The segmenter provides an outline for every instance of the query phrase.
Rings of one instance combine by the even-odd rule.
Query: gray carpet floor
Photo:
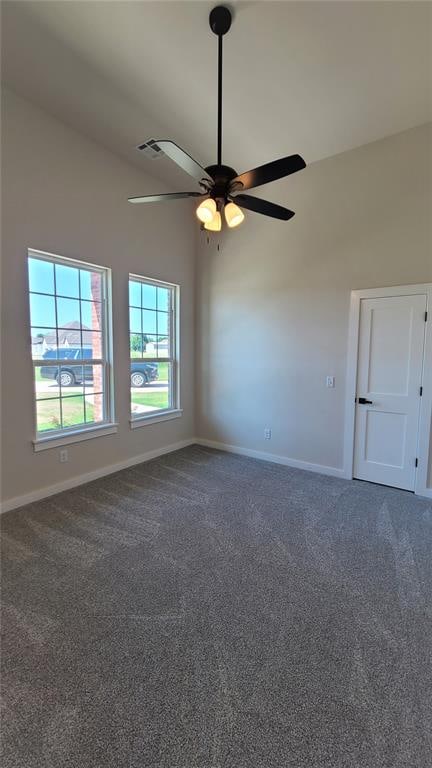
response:
[[[362,482],[349,482],[193,446],[2,516],[3,568],[3,757],[2,768],[423,768],[432,766],[431,718],[432,714],[431,648],[432,644],[432,504],[411,494]]]

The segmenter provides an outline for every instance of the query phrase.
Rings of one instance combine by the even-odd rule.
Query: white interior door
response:
[[[414,491],[417,448],[425,327],[426,296],[421,294],[361,300],[357,381],[354,465],[354,477],[360,479]]]

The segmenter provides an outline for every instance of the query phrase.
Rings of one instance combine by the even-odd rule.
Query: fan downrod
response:
[[[210,27],[214,34],[218,36],[223,36],[229,31],[232,21],[232,16],[231,11],[226,7],[221,5],[214,7],[210,13],[209,20]]]
[[[128,198],[131,203],[144,203],[185,198],[204,198],[197,209],[198,218],[207,217],[208,213],[204,216],[204,210],[215,212],[214,204],[209,204],[209,198],[215,202],[218,216],[211,219],[211,231],[219,231],[221,227],[220,215],[224,205],[228,206],[225,211],[228,226],[235,227],[243,220],[236,208],[245,209],[276,219],[287,221],[295,215],[293,211],[265,200],[242,193],[260,186],[286,177],[303,169],[307,165],[301,155],[295,154],[269,162],[238,175],[236,170],[222,162],[223,53],[223,37],[231,28],[234,12],[224,5],[216,5],[209,14],[209,23],[212,33],[217,36],[217,158],[215,163],[205,168],[174,142],[166,139],[155,140],[142,144],[137,148],[141,150],[153,144],[201,187],[201,191],[177,192]]]

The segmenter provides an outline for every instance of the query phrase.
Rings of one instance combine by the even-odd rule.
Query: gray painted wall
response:
[[[168,210],[158,206],[133,206],[127,203],[127,196],[163,190],[161,183],[141,173],[99,146],[10,92],[5,92],[2,107],[2,183],[3,187],[2,268],[2,438],[2,498],[6,500],[133,457],[193,436],[194,430],[194,220],[186,203],[180,201]],[[58,448],[34,454],[31,440],[34,432],[32,378],[27,287],[27,251],[30,247],[110,267],[113,271],[113,309],[116,419],[120,422],[117,434],[68,446],[69,463],[59,464]],[[178,283],[181,287],[181,381],[183,416],[179,419],[147,426],[131,431],[129,425],[128,278],[130,272]]]
[[[198,433],[201,437],[320,465],[342,468],[349,301],[351,290],[432,281],[432,195],[431,186],[432,126],[414,129],[313,164],[287,180],[254,190],[254,194],[284,204],[296,211],[296,217],[286,224],[250,213],[238,229],[221,235],[219,252],[202,237],[199,241],[197,295],[199,302],[197,313],[200,337],[197,353],[199,392]],[[336,389],[325,388],[326,375],[336,376]],[[272,441],[264,440],[264,427],[272,427]]]

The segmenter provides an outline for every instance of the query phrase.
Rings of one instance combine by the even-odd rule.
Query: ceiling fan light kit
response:
[[[245,217],[241,209],[233,202],[228,202],[224,208],[225,219],[228,227],[233,228],[237,227],[238,225],[242,223]]]
[[[204,229],[208,231],[217,232],[221,231],[222,227],[222,218],[220,212],[216,211],[211,220],[204,224]]]
[[[201,202],[196,211],[197,216],[200,221],[205,224],[211,221],[217,211],[216,201],[212,198],[207,198],[202,202]]]
[[[294,216],[294,212],[286,208],[250,195],[241,194],[245,191],[285,177],[304,168],[306,164],[302,157],[297,154],[285,157],[258,167],[239,175],[234,169],[222,163],[222,94],[223,36],[229,31],[232,21],[232,15],[229,9],[223,6],[217,6],[210,12],[209,21],[211,30],[218,38],[218,104],[217,127],[217,163],[204,168],[175,143],[169,140],[152,140],[154,148],[163,153],[198,183],[201,192],[180,192],[129,198],[130,203],[140,203],[198,197],[204,198],[197,207],[196,214],[201,223],[201,227],[207,231],[218,232],[222,229],[222,213],[229,228],[237,227],[245,218],[242,208],[274,218],[287,221]]]

